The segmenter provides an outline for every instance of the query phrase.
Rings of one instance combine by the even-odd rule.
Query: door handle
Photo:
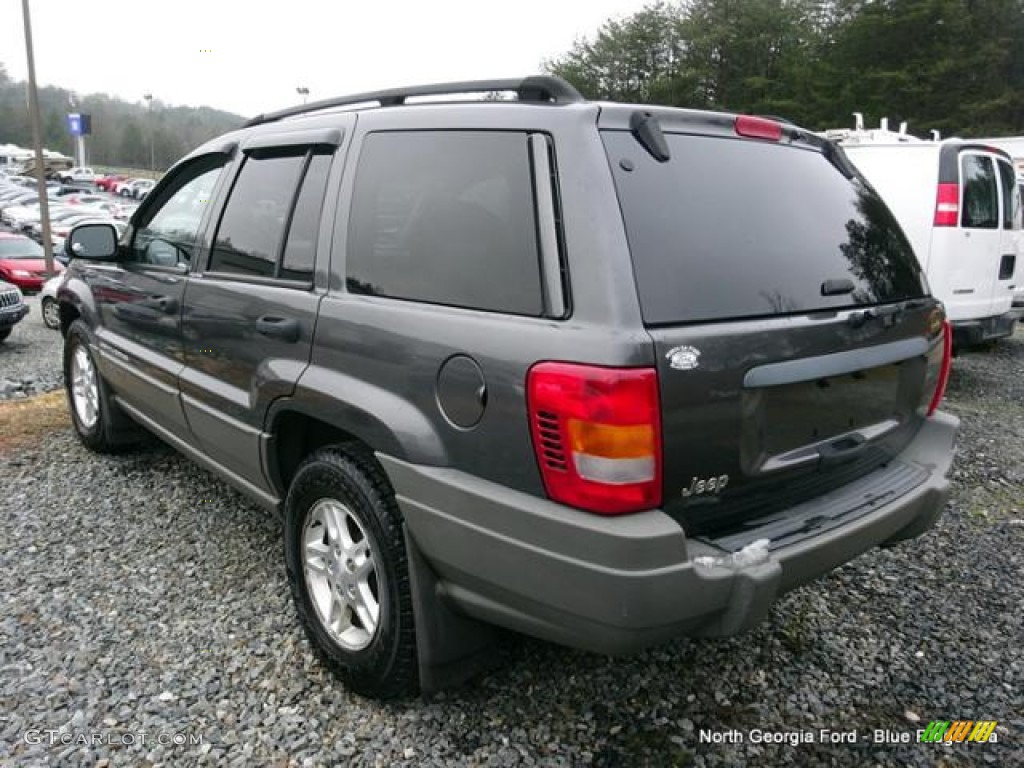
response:
[[[143,304],[158,309],[163,312],[168,314],[172,314],[177,312],[179,308],[179,304],[178,300],[172,297],[161,295],[151,295]]]
[[[294,342],[298,340],[300,333],[299,323],[295,319],[269,315],[265,315],[258,318],[256,322],[256,329],[259,334],[289,342]]]

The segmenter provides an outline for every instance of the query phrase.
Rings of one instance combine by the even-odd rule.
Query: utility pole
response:
[[[296,88],[296,92],[303,98],[303,104],[306,104],[309,95],[309,91],[308,87],[301,86]]]
[[[37,185],[39,198],[45,266],[48,277],[55,274],[54,269],[45,168],[42,149],[42,134],[34,60],[29,4],[29,0],[22,0],[23,16],[28,69],[30,109],[34,148]]]
[[[154,134],[155,130],[153,120],[152,103],[153,97],[153,93],[145,93],[144,98],[148,104],[148,114],[150,146],[150,170],[155,172],[155,138]]]

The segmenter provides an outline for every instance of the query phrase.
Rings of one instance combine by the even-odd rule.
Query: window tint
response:
[[[305,161],[305,154],[297,155],[261,157],[256,155],[247,157],[226,205],[215,240],[209,270],[251,276],[274,277],[280,248],[299,177]]]
[[[314,264],[321,211],[332,158],[330,155],[313,155],[310,160],[291,222],[283,259],[283,265],[280,276],[287,279],[311,280]]]
[[[974,154],[963,154],[962,159],[963,206],[961,217],[961,225],[966,228],[996,229],[999,225],[998,195],[995,175],[991,160],[987,157]]]
[[[603,132],[623,214],[644,320],[651,325],[783,314],[895,301],[924,295],[924,284],[912,248],[886,205],[870,188],[855,179],[848,179],[818,151],[757,141],[667,134],[671,158],[666,164],[655,161],[628,132]],[[828,281],[850,281],[852,291],[823,297],[823,285]]]
[[[543,310],[527,134],[508,132],[426,131],[370,134],[365,140],[360,157],[351,211],[347,257],[347,284],[350,291],[463,307],[537,316]]]
[[[1002,192],[1002,225],[1004,229],[1021,229],[1021,202],[1019,190],[1013,168],[1009,163],[999,160],[995,162],[999,170]]]
[[[223,167],[221,158],[201,161],[192,172],[184,171],[164,194],[170,195],[157,209],[151,210],[146,221],[136,230],[131,249],[132,256],[138,262],[162,266],[190,265],[201,220]],[[219,163],[211,169],[211,162]]]

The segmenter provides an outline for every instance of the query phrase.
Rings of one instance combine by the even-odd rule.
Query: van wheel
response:
[[[285,500],[285,553],[288,579],[299,620],[321,659],[350,689],[363,696],[386,699],[416,694],[419,688],[415,631],[408,568],[401,516],[386,476],[361,446],[348,444],[325,447],[307,458],[298,469]]]

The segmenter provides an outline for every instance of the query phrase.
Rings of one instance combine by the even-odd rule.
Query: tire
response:
[[[76,320],[69,329],[64,346],[64,372],[65,386],[72,423],[79,438],[85,446],[98,453],[114,452],[125,444],[123,440],[117,439],[118,425],[129,420],[111,400],[105,383],[97,368],[86,327],[81,320]],[[88,391],[90,386],[95,386],[91,395]]]
[[[300,622],[321,660],[354,692],[370,698],[390,699],[414,695],[419,691],[416,638],[402,520],[390,484],[372,457],[357,443],[324,447],[303,461],[297,471],[285,501],[285,556],[290,589]],[[374,625],[374,603],[377,607]]]
[[[13,330],[13,327],[7,327],[9,328],[0,329],[0,343],[3,343],[11,334]]]
[[[56,330],[60,329],[60,323],[59,306],[56,300],[50,297],[42,298],[41,307],[41,313],[44,323],[48,328]]]

